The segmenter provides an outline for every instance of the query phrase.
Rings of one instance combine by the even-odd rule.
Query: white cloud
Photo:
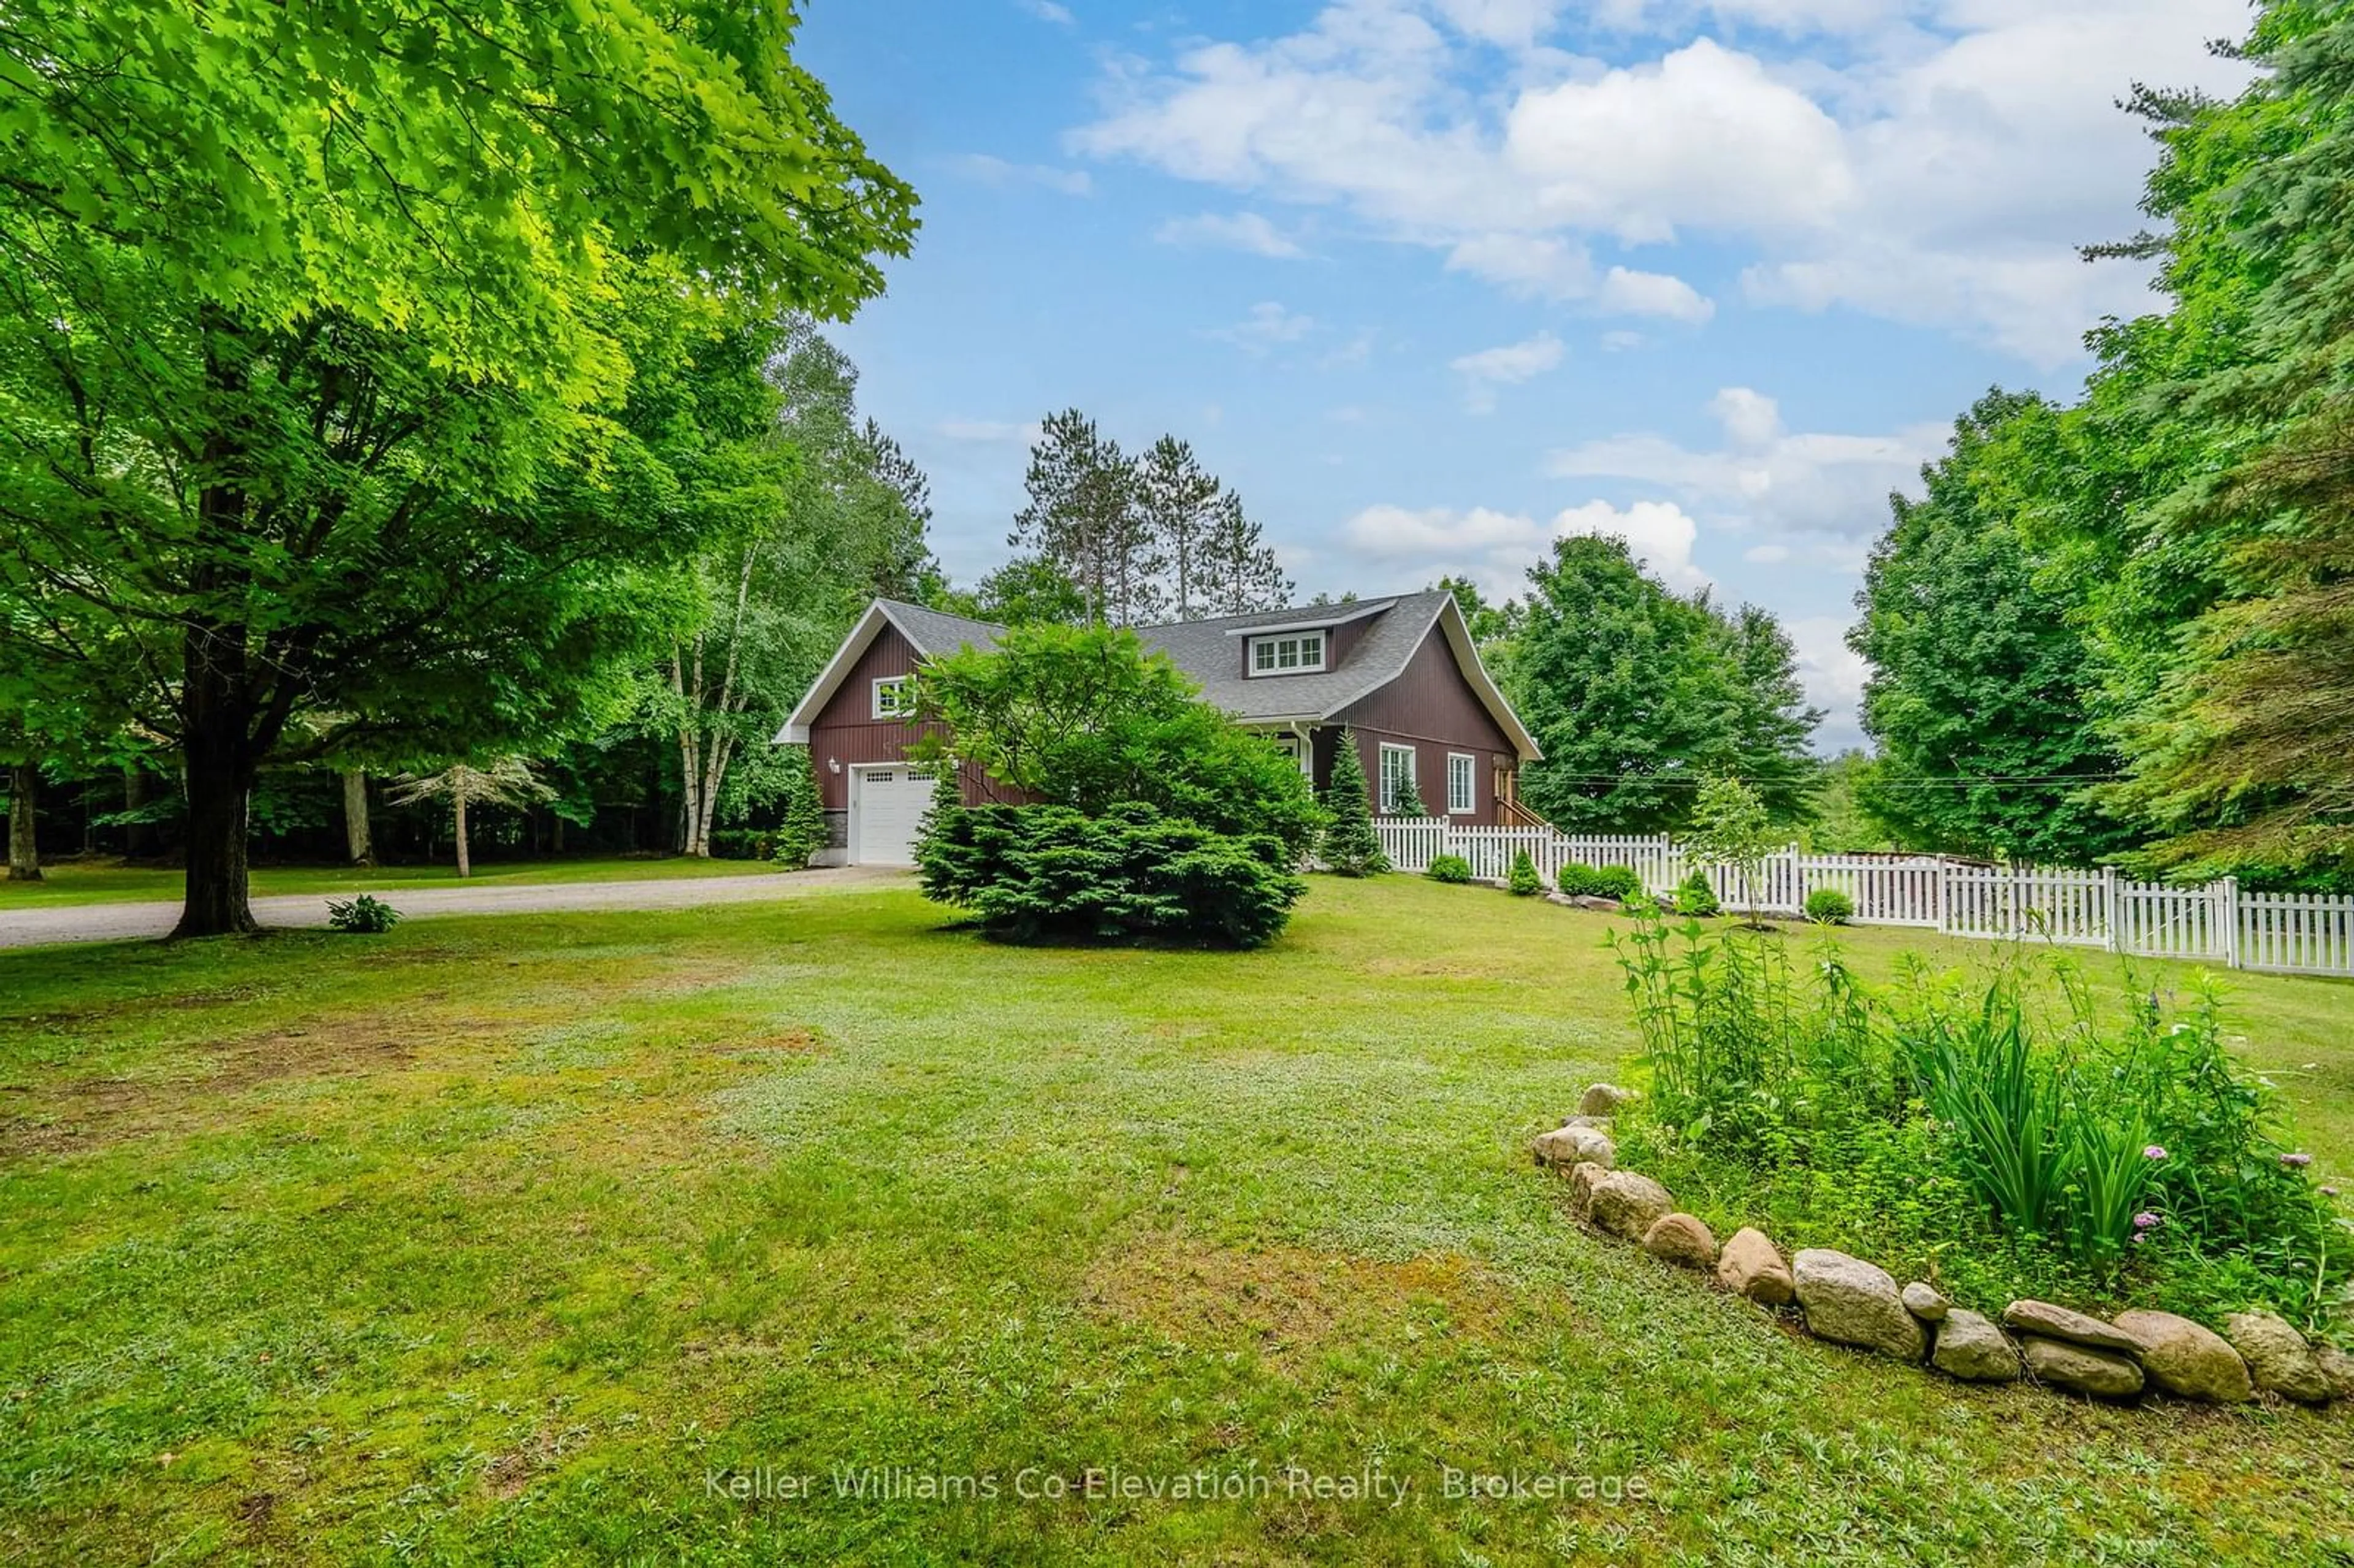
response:
[[[1835,617],[1806,617],[1784,623],[1795,648],[1799,675],[1811,705],[1824,710],[1826,717],[1814,740],[1818,751],[1834,751],[1864,745],[1859,707],[1870,666],[1844,642],[1849,622]]]
[[[1788,546],[1777,543],[1753,546],[1744,552],[1743,560],[1755,565],[1777,565],[1787,561],[1792,554]]]
[[[1490,348],[1458,356],[1450,362],[1450,367],[1466,377],[1467,407],[1474,413],[1488,413],[1495,408],[1495,388],[1500,385],[1520,385],[1559,366],[1564,354],[1562,341],[1549,331],[1541,331],[1533,336],[1520,343]]]
[[[1526,182],[1538,206],[1558,222],[1639,242],[1671,239],[1681,225],[1746,230],[1802,228],[1836,219],[1854,198],[1854,185],[1837,122],[1804,92],[1771,78],[1760,61],[1702,38],[1657,62],[1522,94],[1507,116],[1502,151],[1505,164]]]
[[[1458,32],[1485,42],[1504,47],[1525,48],[1550,28],[1562,6],[1562,0],[1435,0],[1436,12]]]
[[[1315,318],[1289,311],[1278,302],[1263,302],[1254,306],[1246,321],[1226,327],[1209,330],[1206,335],[1230,342],[1253,354],[1263,354],[1276,346],[1298,342],[1315,329]]]
[[[951,418],[941,422],[937,428],[938,435],[951,441],[971,444],[992,444],[1017,443],[1026,446],[1034,443],[1040,438],[1041,427],[1034,422],[1023,423],[980,419]]]
[[[1206,213],[1189,217],[1172,219],[1162,224],[1154,237],[1161,243],[1228,249],[1276,259],[1300,259],[1308,253],[1264,216],[1251,211],[1225,215]]]
[[[1062,26],[1073,26],[1076,19],[1068,8],[1054,0],[1015,0],[1021,9],[1038,19]]]
[[[1692,550],[1698,535],[1698,524],[1673,503],[1638,502],[1623,510],[1599,499],[1562,512],[1554,518],[1553,532],[1558,537],[1583,535],[1625,538],[1634,555],[1674,591],[1689,593],[1712,586],[1712,578],[1692,561]]]
[[[1738,448],[1755,448],[1767,446],[1782,432],[1778,404],[1771,397],[1746,387],[1723,388],[1712,400],[1709,408],[1723,426],[1728,440]]]
[[[2140,309],[2146,269],[2080,263],[2074,247],[2138,228],[2135,200],[2152,147],[2114,101],[2137,79],[2229,92],[2247,78],[2245,66],[2207,55],[2204,41],[2244,27],[2243,0],[1681,0],[1672,5],[1620,0],[1586,15],[1595,26],[1628,26],[1636,58],[1608,67],[1543,47],[1558,8],[1543,0],[1334,0],[1298,32],[1248,42],[1197,42],[1163,63],[1114,66],[1102,113],[1067,138],[1077,154],[1140,161],[1179,177],[1309,207],[1341,209],[1373,235],[1433,249],[1449,267],[1527,296],[1691,322],[1706,320],[1708,302],[1681,278],[1595,258],[1596,246],[1664,246],[1697,233],[1733,246],[1752,303],[1812,311],[1840,308],[1956,329],[2046,366],[2075,358],[2081,333],[2103,313]],[[1736,44],[1836,35],[1806,60]],[[1490,45],[1511,51],[1500,80]],[[1660,36],[1657,57],[1642,58],[1642,37]],[[1712,16],[1719,37],[1691,36]]]
[[[968,154],[951,160],[958,170],[978,182],[996,187],[1030,184],[1067,196],[1085,196],[1092,193],[1092,178],[1087,171],[1058,168],[1050,165],[1019,164],[986,154]]]
[[[1632,270],[1613,265],[1606,275],[1596,299],[1602,309],[1610,313],[1659,316],[1698,324],[1713,316],[1715,305],[1683,281],[1670,275]]]
[[[1657,434],[1617,435],[1555,450],[1545,459],[1546,471],[1557,477],[1624,481],[1656,486],[1695,506],[1713,524],[1734,526],[1763,525],[1784,535],[1822,537],[1840,547],[1840,559],[1851,559],[1855,542],[1874,537],[1888,523],[1887,494],[1914,485],[1920,465],[1943,450],[1949,432],[1944,425],[1925,424],[1874,435],[1785,432],[1776,401],[1750,388],[1734,387],[1721,390],[1708,406],[1725,430],[1725,445],[1709,451],[1687,448]]]
[[[1683,593],[1710,586],[1710,577],[1691,560],[1698,525],[1674,503],[1643,501],[1623,509],[1599,500],[1559,512],[1550,522],[1482,507],[1412,509],[1384,504],[1365,508],[1343,524],[1342,540],[1353,554],[1382,563],[1392,577],[1402,563],[1412,564],[1431,580],[1445,573],[1468,577],[1493,598],[1523,592],[1526,569],[1544,555],[1553,539],[1584,535],[1625,537],[1634,554],[1669,586]]]

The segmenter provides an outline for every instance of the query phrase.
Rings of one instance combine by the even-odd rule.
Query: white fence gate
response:
[[[1812,855],[1789,847],[1766,857],[1758,886],[1744,890],[1738,869],[1709,867],[1708,878],[1725,905],[1784,916],[1800,915],[1808,893],[1834,887],[1850,897],[1856,924],[1914,927],[1953,936],[1995,939],[2034,938],[2142,956],[2219,961],[2232,967],[2320,975],[2354,975],[2354,897],[2242,893],[2233,878],[2192,887],[2136,882],[2105,870],[1987,865],[1922,855]],[[1375,819],[1383,849],[1397,870],[1420,873],[1442,853],[1462,856],[1477,878],[1501,881],[1517,853],[1525,850],[1549,886],[1567,863],[1628,866],[1653,893],[1667,893],[1690,874],[1686,852],[1665,835],[1569,835],[1549,828],[1458,827],[1438,819]]]

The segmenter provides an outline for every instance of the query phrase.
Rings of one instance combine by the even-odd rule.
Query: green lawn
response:
[[[40,882],[22,883],[0,878],[0,911],[122,901],[176,901],[183,896],[184,874],[177,870],[70,860],[48,864]],[[470,883],[512,885],[644,880],[771,874],[778,868],[767,862],[670,857],[599,856],[557,860],[475,863]],[[345,893],[459,885],[454,865],[387,865],[371,872],[356,872],[345,867],[263,866],[251,873],[253,895]]]
[[[1980,1391],[1811,1341],[1572,1225],[1525,1146],[1595,1076],[1623,1072],[1631,1040],[1597,916],[1396,877],[1362,885],[1319,878],[1288,936],[1255,955],[1016,949],[984,944],[907,892],[857,893],[704,911],[433,920],[368,939],[304,932],[239,942],[0,952],[0,1558],[83,1564],[139,1562],[1445,1561],[2334,1563],[2354,1549],[2354,1413],[2097,1408],[2020,1388]],[[2236,978],[2249,1053],[2295,1100],[2318,1167],[2354,1171],[2354,991],[2328,981]],[[995,1498],[838,1497],[831,1472],[868,1465],[989,1479]],[[1150,1478],[1200,1473],[1273,1495],[1231,1501],[1078,1495],[1089,1472]],[[1593,1497],[1448,1498],[1447,1469],[1592,1478]],[[1405,1483],[1404,1501],[1288,1494],[1288,1468]],[[1860,931],[1842,938],[1867,973],[1922,938]]]

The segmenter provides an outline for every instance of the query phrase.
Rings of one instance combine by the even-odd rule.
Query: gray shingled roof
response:
[[[968,643],[984,651],[993,648],[1002,627],[988,622],[946,614],[900,601],[880,600],[888,617],[916,646],[919,652],[928,657],[947,654]]]
[[[1243,720],[1329,716],[1400,675],[1450,597],[1443,592],[1422,592],[1363,603],[1297,607],[1230,617],[1135,628],[1148,647],[1162,652],[1203,687],[1205,701]],[[1229,633],[1261,626],[1327,624],[1346,619],[1363,628],[1338,667],[1316,673],[1253,678],[1244,675],[1241,639]],[[885,611],[927,656],[949,652],[966,642],[985,650],[992,646],[1002,627],[887,600]]]
[[[1396,596],[1385,607],[1355,620],[1361,631],[1336,668],[1319,673],[1253,678],[1243,674],[1243,639],[1227,633],[1257,627],[1313,623],[1320,617],[1348,616],[1368,608],[1363,605],[1312,607],[1137,629],[1147,645],[1162,652],[1203,686],[1206,702],[1244,720],[1331,715],[1398,676],[1422,642],[1449,596],[1442,592]]]

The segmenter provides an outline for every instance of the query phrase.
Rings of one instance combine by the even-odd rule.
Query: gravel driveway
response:
[[[376,894],[409,919],[440,916],[630,909],[660,910],[781,899],[832,892],[913,885],[911,873],[890,867],[846,867],[765,875],[564,884],[379,888]],[[167,936],[181,912],[178,902],[157,900],[0,912],[0,948]],[[271,895],[252,900],[253,913],[264,927],[324,927],[328,899],[352,897],[352,894]]]

